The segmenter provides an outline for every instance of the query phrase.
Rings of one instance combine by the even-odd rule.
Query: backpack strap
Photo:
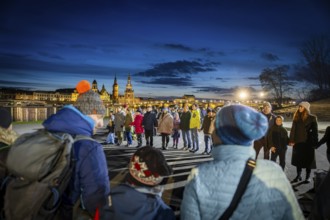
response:
[[[221,220],[225,220],[229,219],[237,207],[239,202],[245,191],[247,187],[249,181],[251,177],[253,170],[254,169],[256,165],[256,161],[252,159],[248,159],[244,170],[237,188],[232,200],[229,206],[228,207],[219,219]]]

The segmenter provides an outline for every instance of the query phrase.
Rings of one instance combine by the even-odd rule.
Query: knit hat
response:
[[[172,171],[171,167],[167,164],[166,160],[162,152],[158,149],[148,146],[144,146],[146,147],[139,148],[133,155],[130,161],[129,166],[129,173],[132,178],[131,179],[136,185],[149,186],[154,186],[159,185],[162,181],[164,177],[170,175]]]
[[[105,108],[99,94],[98,94],[91,90],[85,90],[89,87],[88,86],[85,82],[89,83],[85,80],[81,80],[77,85],[76,88],[78,92],[80,91],[79,95],[75,103],[74,104],[75,107],[80,110],[83,114],[88,115],[98,114],[99,115],[104,115],[105,113]]]
[[[267,106],[271,108],[272,108],[271,104],[268,102],[264,102],[263,105],[263,107]]]
[[[300,103],[299,106],[303,106],[309,113],[310,111],[310,103],[305,101],[304,101]]]
[[[268,121],[266,117],[262,114],[258,112],[254,109],[250,107],[236,104],[237,105],[229,105],[224,107],[217,113],[216,120],[216,133],[224,145],[236,145],[251,146],[253,141],[260,138],[266,134],[268,127]]]
[[[4,108],[0,108],[0,127],[7,129],[11,125],[12,121],[12,118],[10,112],[8,111]]]

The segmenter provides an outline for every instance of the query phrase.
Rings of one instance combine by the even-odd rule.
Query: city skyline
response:
[[[5,0],[0,3],[0,71],[1,75],[0,87],[12,87],[35,90],[54,90],[64,88],[73,88],[82,78],[91,82],[96,79],[100,88],[104,84],[108,92],[112,93],[112,87],[115,74],[120,87],[125,87],[128,74],[131,74],[133,87],[137,97],[179,97],[185,94],[192,94],[200,98],[230,98],[236,95],[238,88],[246,88],[256,96],[261,91],[258,77],[263,69],[280,65],[289,65],[291,77],[295,66],[302,62],[302,57],[298,50],[301,44],[312,37],[322,35],[330,36],[330,10],[329,3],[323,0],[311,1],[203,1],[196,0],[186,1],[131,1],[119,2],[102,0],[93,2],[87,0],[79,1],[79,5],[73,1],[59,1],[47,2],[38,0],[24,1],[13,1]]]

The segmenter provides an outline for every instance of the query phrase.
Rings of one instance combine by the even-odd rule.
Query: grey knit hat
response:
[[[79,94],[79,95],[76,101],[73,105],[78,109],[84,114],[87,115],[91,115],[95,114],[100,115],[105,115],[105,107],[100,97],[100,95],[91,90],[87,90],[89,91]]]

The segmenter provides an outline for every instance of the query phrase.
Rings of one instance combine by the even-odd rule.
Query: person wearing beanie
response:
[[[294,114],[292,124],[291,131],[290,129],[289,145],[293,147],[292,157],[291,160],[291,165],[296,166],[297,172],[297,176],[290,182],[294,183],[302,181],[301,172],[302,174],[302,168],[306,168],[306,174],[304,182],[307,183],[311,182],[310,173],[311,175],[311,169],[316,169],[315,152],[315,148],[317,148],[318,140],[318,125],[316,116],[310,114],[310,104],[304,101],[299,104],[298,108]]]
[[[103,125],[103,118],[105,110],[99,95],[90,90],[79,90],[84,92],[80,94],[74,105],[66,105],[56,113],[47,118],[43,123],[43,127],[48,131],[53,132],[63,132],[71,134],[74,138],[79,135],[89,137],[91,139],[84,139],[74,142],[73,149],[76,160],[75,165],[74,172],[62,198],[61,208],[60,206],[61,219],[73,219],[74,206],[79,199],[81,199],[81,205],[78,209],[85,213],[91,218],[95,215],[96,210],[108,204],[108,198],[110,191],[110,184],[106,159],[102,145],[91,138],[96,128]],[[77,88],[80,84],[78,82]]]
[[[325,143],[326,143],[327,151],[326,150],[327,154],[327,159],[330,164],[330,126],[327,126],[325,132],[323,136],[319,141],[317,145],[316,149],[323,145]]]
[[[254,148],[256,152],[256,158],[258,158],[259,153],[261,149],[262,147],[264,151],[264,159],[270,160],[270,150],[271,146],[269,146],[268,139],[267,140],[268,130],[265,135],[259,139],[254,141]],[[265,115],[267,117],[268,121],[269,124],[268,129],[272,128],[274,126],[275,122],[276,115],[272,113],[272,107],[270,103],[268,102],[264,102],[263,105],[261,113]]]
[[[268,120],[263,114],[250,107],[237,104],[223,107],[216,115],[215,125],[215,129],[212,136],[214,147],[211,153],[214,159],[213,161],[205,162],[192,169],[188,178],[188,182],[185,186],[180,212],[182,220],[200,219],[207,220],[219,219],[223,214],[230,204],[237,188],[248,159],[254,159],[256,153],[253,147],[253,141],[265,135],[268,128]],[[265,160],[257,160],[256,165],[244,193],[237,206],[230,218],[234,220],[249,219],[304,219],[303,215],[291,186],[287,178],[279,165],[271,161]]]
[[[156,118],[156,114],[152,111],[152,106],[148,104],[146,113],[144,115],[142,124],[145,131],[145,135],[146,145],[149,146],[153,146],[153,139],[154,131],[155,127],[158,127],[158,122]]]
[[[163,108],[163,110],[160,116],[158,123],[158,132],[161,134],[162,138],[162,148],[163,150],[167,150],[169,141],[169,136],[172,132],[173,128],[173,116],[169,113],[168,108]]]
[[[12,128],[12,117],[10,113],[7,109],[1,107],[0,110],[0,180],[1,180],[0,184],[1,184],[3,179],[7,176],[8,176],[8,171],[6,165],[7,156],[10,148],[10,145],[14,143],[14,142],[18,137],[19,136]],[[3,207],[4,209],[4,200],[5,190],[1,189],[0,189],[0,211],[4,213]]]
[[[163,153],[158,149],[149,146],[145,146],[138,149],[133,155],[128,165],[128,173],[126,177],[126,182],[119,185],[113,188],[110,193],[111,199],[111,205],[101,210],[101,219],[108,220],[110,219],[115,220],[126,220],[137,219],[150,220],[159,219],[174,220],[175,216],[173,211],[162,199],[162,195],[163,189],[162,184],[166,181],[165,176],[166,177],[172,174],[172,169],[167,163]]]

